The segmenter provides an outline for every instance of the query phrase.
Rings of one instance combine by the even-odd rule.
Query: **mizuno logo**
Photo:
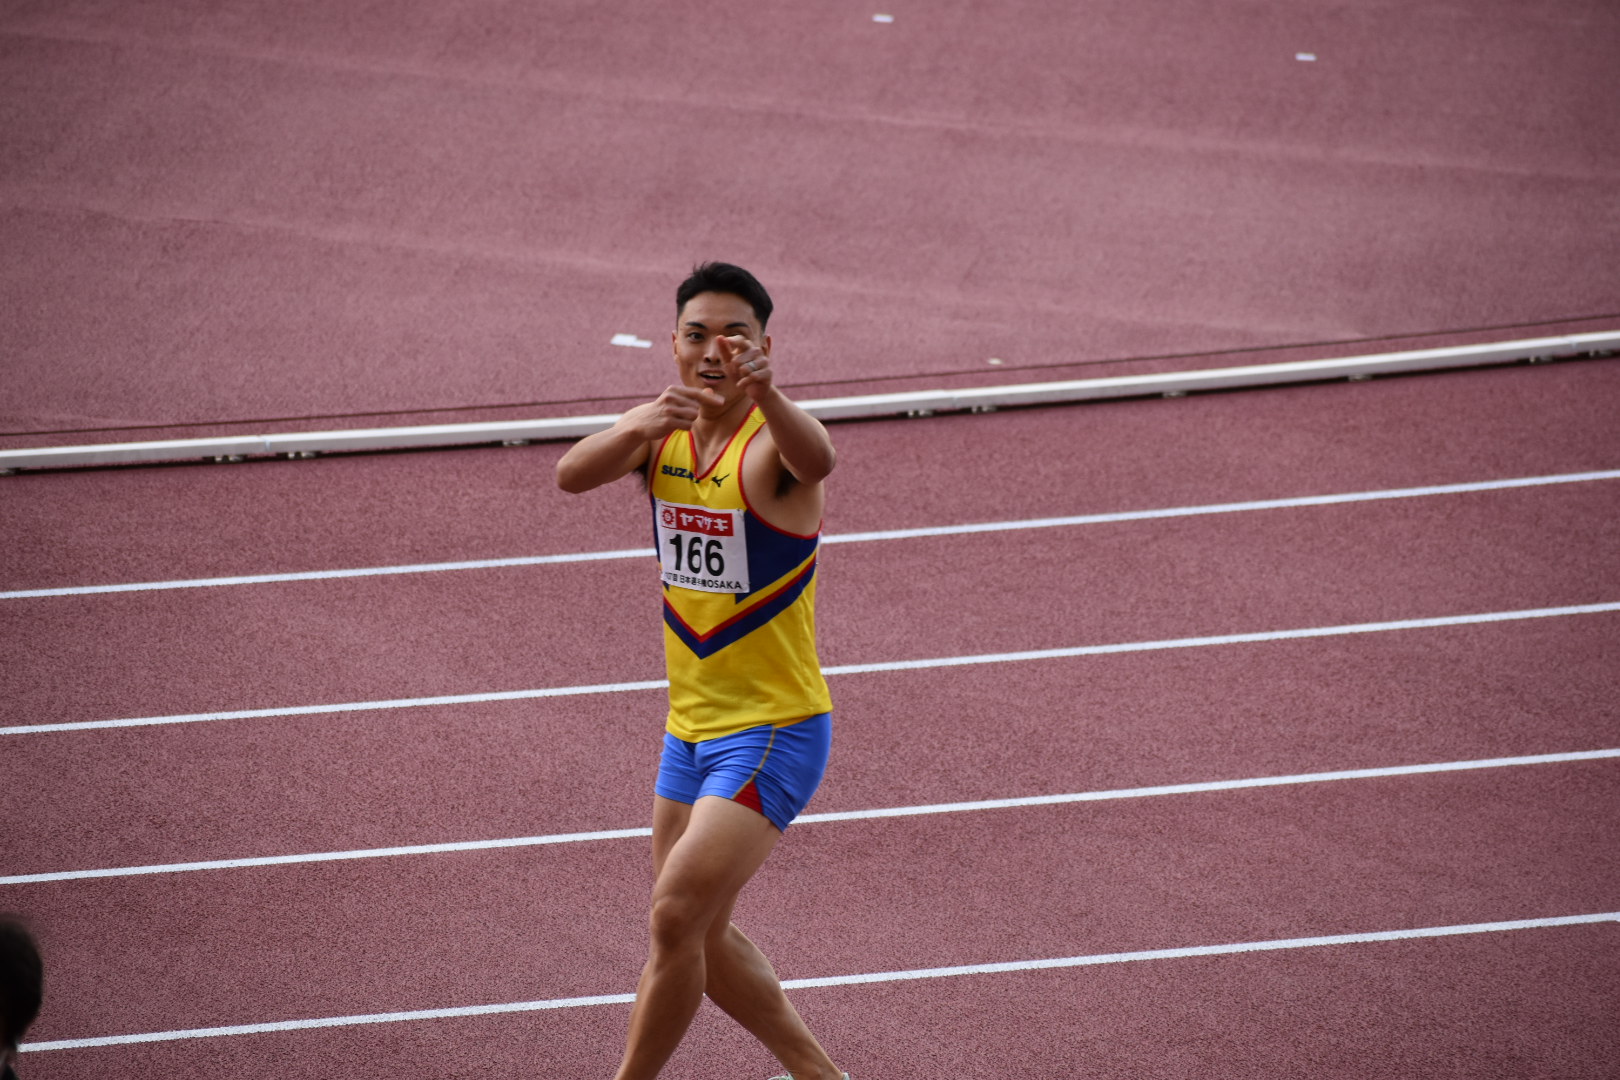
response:
[[[724,480],[728,479],[730,474],[724,474],[726,475],[711,477],[712,481],[717,487],[722,485]]]

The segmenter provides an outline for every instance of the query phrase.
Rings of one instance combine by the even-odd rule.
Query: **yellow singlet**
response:
[[[751,509],[742,481],[742,460],[749,444],[766,423],[763,414],[754,406],[714,463],[700,475],[690,431],[675,431],[663,441],[649,467],[649,487],[664,590],[664,637],[670,704],[666,730],[683,741],[703,741],[764,724],[783,726],[832,709],[815,649],[814,596],[819,532],[803,537],[770,526]]]

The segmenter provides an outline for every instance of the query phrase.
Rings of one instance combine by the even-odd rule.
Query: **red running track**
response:
[[[1613,758],[798,825],[747,895],[739,917],[792,979],[1595,914],[1620,910]],[[838,744],[817,813],[1620,748],[1614,611],[1493,623],[834,677]],[[986,1076],[1604,1076],[1616,1057],[1614,922],[793,990],[853,1075],[921,1079],[953,1069]],[[823,658],[834,665],[1617,601],[1616,479],[1324,506],[828,546],[823,589]],[[0,901],[36,919],[52,960],[52,991],[35,1042],[625,992],[639,966],[647,842],[633,837],[522,847],[0,884]],[[595,696],[5,735],[6,856],[2,876],[640,827],[645,821],[661,695],[650,689]],[[835,428],[843,452],[828,529],[832,534],[1578,473],[1616,467],[1620,368],[1590,363]],[[325,581],[2,600],[9,726],[656,677],[656,625],[642,559]],[[643,510],[631,485],[572,500],[548,489],[555,447],[11,478],[7,490],[50,512],[11,519],[6,589],[637,547]],[[602,1006],[29,1052],[28,1077],[285,1075],[602,1076],[612,1070],[627,1007]],[[669,1075],[768,1075],[761,1051],[706,1011]],[[85,562],[46,558],[39,522]]]
[[[610,346],[615,333],[667,341],[672,279],[695,258],[726,257],[756,269],[778,294],[785,378],[801,388],[928,388],[947,376],[1012,381],[1222,361],[1207,354],[1398,337],[1414,346],[1565,330],[1612,328],[1620,289],[1620,151],[1611,70],[1620,14],[1608,0],[1300,4],[1158,0],[900,4],[881,25],[866,4],[548,2],[405,0],[389,4],[0,2],[0,246],[0,337],[7,345],[0,445],[126,440],[277,427],[321,428],[614,410],[642,393],[654,351]]]
[[[901,4],[889,25],[850,5],[489,3],[0,3],[0,339],[6,347],[0,446],[226,433],[613,411],[661,382],[670,277],[695,257],[727,256],[758,269],[778,296],[777,357],[800,396],[1148,371],[1612,327],[1620,149],[1609,85],[1617,10],[1599,0],[1456,5]],[[831,774],[804,821],[747,895],[740,916],[792,979],[1000,962],[1013,969],[791,991],[854,1077],[1611,1077],[1620,1054],[1615,921],[1502,928],[1505,922],[1620,912],[1615,758],[1546,758],[1620,748],[1620,612],[1572,609],[1620,601],[1620,478],[826,547],[823,658],[835,666],[1559,607],[1541,618],[833,676],[839,728]],[[656,618],[643,559],[0,600],[0,905],[34,918],[52,974],[25,1077],[605,1077],[618,1053],[624,1003],[49,1049],[62,1040],[623,993],[640,963],[647,842],[637,835],[496,847],[501,841],[641,827],[661,710],[658,690],[108,727],[109,720],[657,679]],[[833,534],[1170,508],[1620,470],[1620,366],[1600,361],[1159,401],[842,426],[827,529]],[[572,500],[548,484],[559,447],[533,448],[9,477],[0,481],[0,592],[635,549],[648,539],[632,487]],[[1469,924],[1498,930],[1033,970],[1021,962]],[[746,1037],[705,1011],[670,1076],[764,1076],[776,1069]],[[864,811],[970,800],[1116,793],[1107,798],[884,818]],[[442,842],[465,850],[331,857]],[[649,351],[608,345],[624,331],[656,343]]]
[[[832,490],[825,523],[830,534],[1011,519],[1032,502],[1039,514],[1074,515],[1575,473],[1614,465],[1620,438],[1609,429],[1620,394],[1620,369],[1599,362],[1454,373],[1448,376],[1196,397],[1195,423],[1170,423],[1181,404],[1131,400],[1095,407],[932,418],[923,443],[909,424],[843,424],[837,428],[843,474],[859,477],[860,497]],[[625,511],[626,498],[570,498],[544,483],[561,448],[541,446],[413,456],[406,466],[387,456],[333,457],[314,463],[249,463],[235,469],[132,469],[7,478],[8,544],[0,553],[0,591],[623,549],[651,544],[644,522]],[[935,444],[989,449],[1021,463],[1024,487],[1014,488],[986,470],[979,482],[961,482],[960,467],[974,468],[972,455],[943,465],[931,453]],[[309,467],[327,480],[310,484]]]

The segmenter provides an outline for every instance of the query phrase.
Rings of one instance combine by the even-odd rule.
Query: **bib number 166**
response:
[[[747,593],[750,589],[744,511],[737,509],[719,509],[660,502],[655,510],[663,582],[667,585],[718,593]]]
[[[692,574],[719,578],[725,575],[724,545],[720,539],[692,534],[688,535],[676,534],[670,536],[668,542],[673,550],[672,562],[675,569],[684,570]]]

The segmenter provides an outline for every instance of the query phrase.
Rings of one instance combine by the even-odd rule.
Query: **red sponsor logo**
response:
[[[674,528],[677,522],[676,513],[672,508],[665,506],[661,515],[663,524],[667,527]]]
[[[677,520],[675,526],[679,531],[698,533],[713,536],[733,536],[733,520],[731,516],[681,508],[675,508]]]

